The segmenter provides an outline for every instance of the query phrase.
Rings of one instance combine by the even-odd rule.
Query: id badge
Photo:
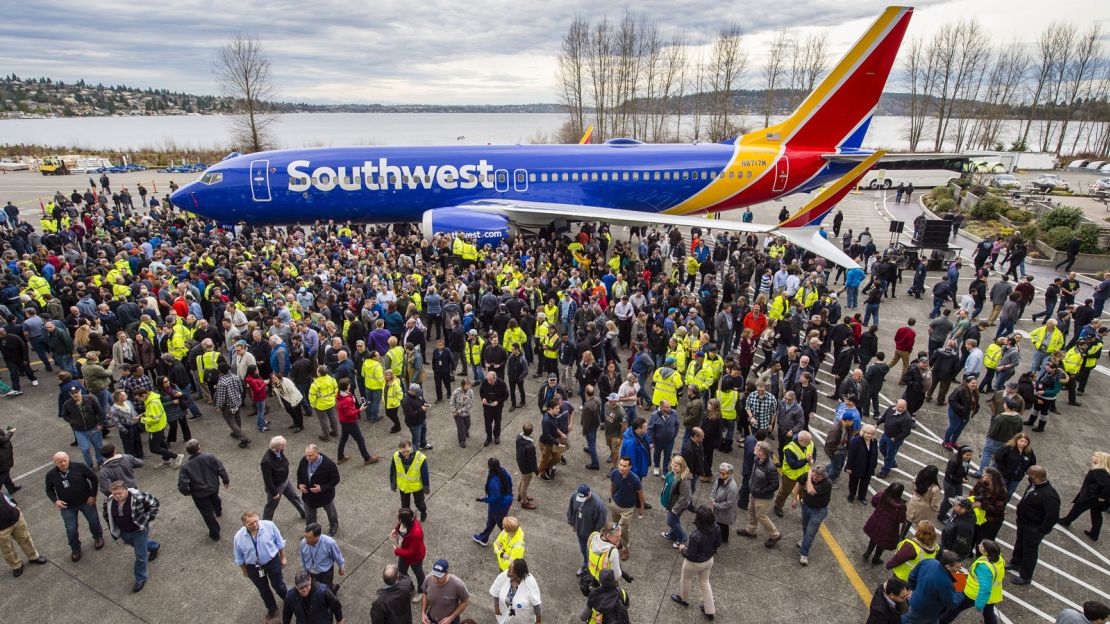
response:
[[[68,479],[63,479],[61,482],[63,488],[67,488],[67,490],[70,486]]]
[[[266,574],[265,569],[262,567],[257,567],[258,574],[259,578],[265,578]]]

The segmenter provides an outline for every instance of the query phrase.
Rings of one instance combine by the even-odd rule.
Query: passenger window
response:
[[[548,180],[548,174],[546,173],[542,173],[540,177],[542,182],[547,182]]]
[[[601,180],[604,181],[608,181],[609,177],[608,173],[607,172],[603,172],[602,174],[601,172]]]
[[[561,178],[563,182],[567,182],[568,180],[568,175],[567,173],[563,173]]]
[[[685,180],[689,179],[690,175],[689,176],[690,172],[688,171],[683,171],[682,174],[682,179]]]
[[[572,176],[572,180],[576,182],[579,181],[579,174],[576,172],[571,174]]]
[[[630,174],[627,172],[623,172],[622,175],[622,181],[629,181],[630,179]]]
[[[593,181],[598,181],[598,173],[594,172],[595,173],[590,174],[590,180]]]
[[[640,177],[640,173],[638,172],[632,172],[632,180],[635,181],[639,181]]]
[[[663,172],[663,179],[669,181],[671,178],[671,172],[669,171],[665,171],[667,172]]]
[[[654,172],[653,180],[658,181],[661,179],[661,175],[660,172]]]

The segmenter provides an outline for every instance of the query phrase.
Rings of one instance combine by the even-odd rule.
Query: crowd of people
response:
[[[951,622],[969,608],[993,623],[1004,576],[1019,586],[1031,583],[1044,536],[1090,511],[1092,541],[1110,504],[1110,455],[1098,451],[1068,514],[1032,448],[1065,391],[1076,406],[1101,355],[1106,332],[1097,313],[1110,292],[1110,273],[1090,300],[1077,304],[1078,282],[1072,273],[1046,289],[1044,319],[1025,340],[1013,330],[1035,297],[1032,280],[991,275],[993,245],[975,253],[973,282],[959,286],[961,260],[953,259],[931,289],[933,304],[923,341],[912,317],[892,331],[893,354],[880,348],[880,310],[903,292],[919,300],[926,292],[926,258],[878,247],[869,230],[842,232],[839,211],[830,233],[861,266],[844,270],[774,237],[633,227],[628,241],[617,240],[604,224],[585,224],[568,236],[546,228],[536,236],[479,247],[464,238],[422,235],[415,227],[332,223],[285,227],[221,226],[177,209],[167,200],[137,209],[126,188],[114,194],[105,175],[98,188],[52,199],[37,230],[7,209],[2,254],[7,271],[0,282],[0,346],[15,399],[45,372],[57,375],[57,415],[70,425],[84,464],[58,451],[45,488],[62,516],[73,562],[82,558],[81,515],[99,551],[105,532],[135,549],[133,592],[142,590],[162,546],[149,535],[162,497],[139,487],[136,470],[150,454],[178,473],[178,492],[192,499],[212,540],[221,541],[222,489],[248,475],[232,474],[199,441],[225,428],[241,449],[268,438],[260,466],[265,492],[262,511],[246,510],[232,540],[233,560],[257,589],[269,620],[308,622],[344,621],[339,592],[347,564],[337,540],[349,442],[367,466],[384,460],[401,508],[390,536],[398,563],[384,568],[371,622],[410,622],[414,603],[424,622],[464,622],[471,597],[461,576],[483,578],[439,559],[424,573],[431,470],[430,415],[449,412],[460,448],[471,442],[471,423],[480,404],[483,446],[502,444],[502,417],[519,409],[530,415],[513,434],[515,467],[491,457],[479,502],[487,505],[487,523],[471,540],[492,549],[500,570],[488,591],[498,623],[541,622],[541,584],[525,559],[527,513],[560,491],[570,494],[565,517],[581,551],[582,621],[629,622],[632,576],[622,566],[656,529],[682,558],[680,590],[670,598],[684,608],[700,596],[700,612],[711,621],[717,614],[710,577],[715,553],[734,535],[777,549],[786,523],[794,525],[799,565],[806,565],[838,488],[852,504],[870,505],[863,561],[890,570],[891,578],[876,588],[868,622]],[[47,563],[32,544],[11,477],[14,428],[0,435],[0,545],[15,577],[25,569],[12,540],[33,564]],[[947,407],[949,424],[939,449],[950,459],[901,482],[898,456],[927,400]],[[286,540],[272,520],[283,497],[305,521],[292,589],[285,584]],[[608,491],[558,475],[579,439],[588,457],[587,471],[607,471]],[[1017,537],[1008,558],[996,540],[1015,492]],[[980,455],[960,438],[969,422],[987,433]],[[294,451],[271,429],[287,427],[288,435],[319,438]],[[1091,601],[1081,618],[1105,621],[1106,606]],[[396,446],[384,459],[368,448]],[[537,499],[533,476],[548,483]],[[901,397],[883,408],[882,394]]]

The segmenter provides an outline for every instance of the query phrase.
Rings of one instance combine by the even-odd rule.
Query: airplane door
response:
[[[516,169],[514,172],[514,191],[521,192],[527,191],[528,187],[528,178],[527,171],[522,169]]]
[[[789,174],[789,162],[787,157],[784,154],[776,163],[773,186],[773,192],[779,192],[784,191],[787,185]]]
[[[495,189],[499,192],[508,192],[508,170],[500,169],[495,171]]]
[[[253,160],[250,167],[252,198],[257,202],[267,202],[271,201],[271,197],[269,183],[269,160]]]

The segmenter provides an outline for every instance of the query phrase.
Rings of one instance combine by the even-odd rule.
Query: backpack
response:
[[[588,597],[591,591],[595,588],[600,587],[600,583],[596,580],[588,570],[583,570],[581,574],[578,577],[578,583],[580,591],[584,597]]]
[[[660,496],[660,503],[663,508],[670,508],[672,491],[676,480],[674,472],[667,471],[665,481]]]

